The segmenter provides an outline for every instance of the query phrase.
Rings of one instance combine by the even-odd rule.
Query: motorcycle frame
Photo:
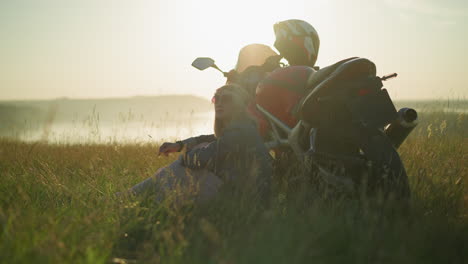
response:
[[[270,113],[264,108],[257,104],[257,108],[266,118],[270,124],[271,128],[271,135],[273,138],[273,140],[264,143],[267,149],[271,149],[285,146],[291,148],[299,158],[305,154],[305,152],[302,152],[293,147],[291,136],[293,129]],[[351,179],[336,176],[334,172],[330,171],[318,164],[315,164],[319,174],[326,182],[334,186],[343,188],[349,191],[353,191],[355,187]],[[309,131],[310,143],[310,147],[309,151],[314,151],[314,143],[316,134],[316,130],[313,128]],[[282,137],[279,131],[283,131],[286,137]],[[303,159],[298,159],[303,161]]]
[[[282,146],[289,146],[289,141],[288,139],[291,134],[292,128],[291,128],[279,119],[270,113],[265,109],[259,105],[257,103],[256,105],[257,109],[266,117],[271,127],[271,135],[273,139],[273,140],[265,142],[267,149],[270,149]],[[286,133],[286,137],[282,137],[279,131],[282,131],[285,135]]]

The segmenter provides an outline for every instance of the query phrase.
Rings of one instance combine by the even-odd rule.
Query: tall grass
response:
[[[409,173],[412,195],[410,208],[403,210],[365,198],[350,199],[345,196],[328,194],[313,187],[305,175],[274,175],[274,185],[270,208],[264,209],[242,193],[224,192],[209,203],[195,204],[190,200],[179,200],[177,191],[160,204],[155,204],[149,200],[130,198],[116,198],[113,193],[124,190],[150,176],[159,168],[170,163],[177,157],[157,157],[157,144],[87,144],[62,144],[28,143],[12,140],[0,139],[0,262],[5,263],[312,263],[466,263],[468,259],[468,196],[466,192],[468,177],[468,118],[466,114],[428,113],[421,117],[423,121],[399,150]]]

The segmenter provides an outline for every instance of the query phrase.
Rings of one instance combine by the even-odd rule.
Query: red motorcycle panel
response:
[[[307,81],[311,74],[315,72],[312,68],[305,66],[292,66],[276,70],[266,77],[258,86],[256,92],[256,103],[290,127],[294,127],[298,120],[297,119],[294,113],[295,108],[301,99],[307,92]]]

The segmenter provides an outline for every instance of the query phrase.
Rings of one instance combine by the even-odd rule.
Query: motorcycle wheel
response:
[[[312,174],[317,175],[327,183],[337,189],[369,196],[382,195],[384,199],[407,200],[410,198],[410,190],[408,182],[408,177],[404,166],[398,153],[390,141],[383,132],[377,129],[371,129],[364,126],[359,126],[352,134],[348,129],[347,133],[353,137],[356,143],[356,148],[359,149],[359,154],[350,155],[350,152],[344,154],[338,152],[330,153],[315,151],[307,154],[308,163]],[[327,141],[339,145],[344,144],[340,140],[340,136],[333,140],[328,139]],[[339,149],[332,146],[328,149]]]

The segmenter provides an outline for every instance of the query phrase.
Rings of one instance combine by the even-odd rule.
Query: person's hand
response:
[[[159,149],[159,155],[163,154],[164,156],[168,156],[169,153],[177,152],[180,151],[181,147],[182,146],[178,143],[177,143],[166,142],[162,144]]]

